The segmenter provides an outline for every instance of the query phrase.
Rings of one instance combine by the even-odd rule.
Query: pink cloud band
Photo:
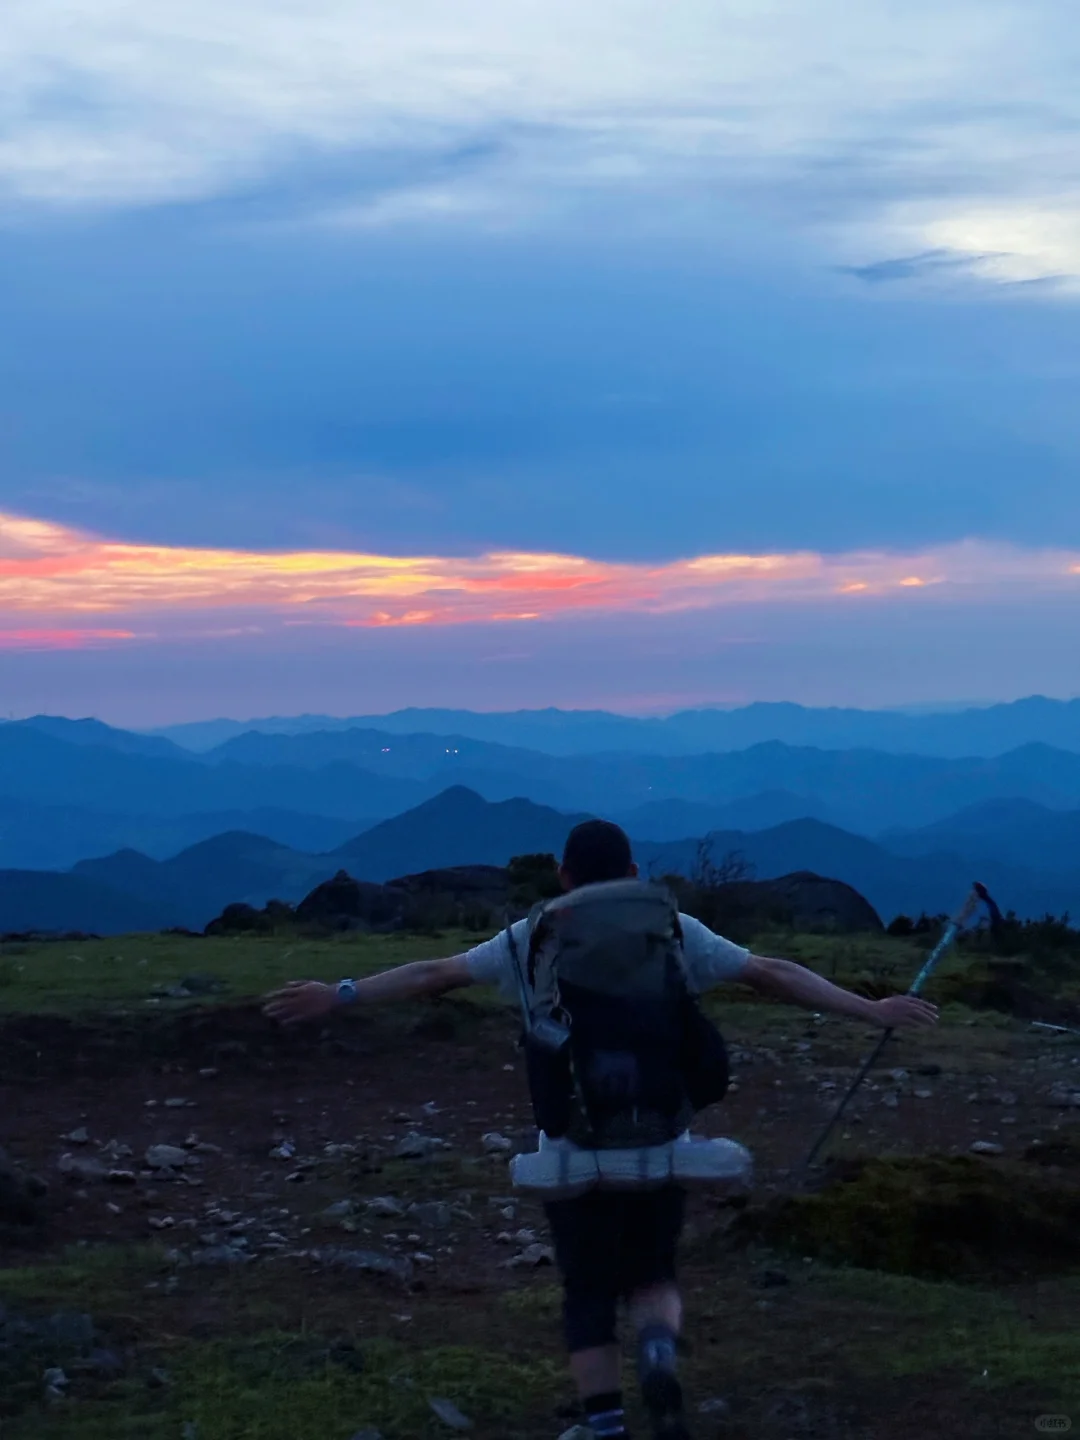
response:
[[[662,613],[735,604],[830,601],[853,604],[866,597],[910,598],[929,587],[976,596],[1055,590],[1080,592],[1080,554],[1062,550],[1014,548],[970,540],[917,552],[864,551],[835,554],[801,551],[760,554],[717,553],[662,563],[609,562],[568,555],[502,551],[472,557],[396,556],[330,551],[253,551],[144,544],[105,539],[53,522],[0,514],[0,623],[0,647],[64,648],[139,639],[161,623],[187,618],[200,634],[223,633],[224,617],[243,616],[258,628],[288,623],[355,626],[428,626],[537,620],[590,612]],[[105,616],[122,624],[98,629]]]

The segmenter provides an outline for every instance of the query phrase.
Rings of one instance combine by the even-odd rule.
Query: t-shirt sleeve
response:
[[[504,1000],[517,1000],[517,988],[509,942],[505,929],[490,939],[479,944],[466,952],[466,960],[473,983],[497,986]],[[518,947],[519,959],[524,964],[527,939],[527,920],[514,923],[513,934]]]
[[[680,916],[683,932],[685,961],[690,981],[698,993],[703,993],[720,984],[739,980],[749,960],[750,951],[716,934],[701,922],[685,914]]]

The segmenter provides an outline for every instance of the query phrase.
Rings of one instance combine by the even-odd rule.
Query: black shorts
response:
[[[660,1190],[620,1193],[595,1190],[577,1198],[549,1203],[545,1208],[565,1289],[564,1315],[567,1343],[571,1352],[608,1344],[616,1339],[617,1304],[637,1291],[675,1280],[678,1242],[683,1228],[686,1194],[681,1187],[667,1186]]]

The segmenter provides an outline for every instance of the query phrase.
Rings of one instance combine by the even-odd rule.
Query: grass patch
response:
[[[1006,1292],[856,1269],[819,1272],[814,1283],[836,1299],[853,1306],[845,1349],[852,1363],[860,1372],[901,1378],[953,1370],[975,1387],[994,1389],[1017,1385],[1041,1386],[1047,1394],[1067,1395],[1080,1393],[1080,1348],[1076,1343],[1075,1316],[1080,1298],[1080,1281],[1069,1278],[1048,1288],[1049,1304],[1020,1300]]]
[[[0,1269],[0,1300],[14,1309],[42,1312],[50,1309],[121,1310],[130,1302],[132,1295],[168,1266],[161,1249],[153,1246],[73,1246],[48,1262],[38,1265]]]
[[[185,1434],[197,1440],[295,1440],[299,1437],[347,1440],[359,1429],[374,1428],[388,1440],[419,1440],[448,1434],[427,1403],[431,1397],[448,1399],[475,1422],[475,1436],[520,1440],[537,1433],[529,1419],[550,1411],[565,1389],[562,1368],[552,1359],[455,1345],[417,1350],[389,1341],[375,1341],[354,1349],[313,1336],[270,1333],[247,1341],[179,1342],[166,1360],[172,1382],[165,1390],[151,1390],[133,1378],[113,1385],[108,1395],[80,1401],[76,1396],[49,1410],[37,1409],[4,1430],[5,1440],[177,1440]]]
[[[441,937],[396,934],[383,936],[350,935],[323,940],[296,940],[277,937],[193,937],[165,934],[128,936],[78,942],[54,941],[18,945],[13,953],[0,953],[0,987],[5,1012],[74,1015],[135,1007],[144,1012],[221,1004],[256,998],[294,978],[335,979],[344,974],[362,976],[419,959],[456,953],[476,942],[478,936],[450,931]],[[169,998],[167,991],[193,975],[221,987],[191,998]]]

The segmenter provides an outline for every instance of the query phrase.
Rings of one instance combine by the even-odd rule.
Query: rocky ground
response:
[[[558,1347],[558,1297],[540,1208],[510,1193],[506,1158],[534,1138],[512,1022],[506,1014],[454,999],[393,1013],[349,1017],[315,1033],[280,1034],[249,1005],[111,1020],[21,1014],[0,1023],[0,1141],[50,1187],[45,1228],[7,1226],[0,1249],[0,1433],[4,1440],[54,1436],[202,1440],[470,1435],[525,1440],[559,1436],[575,1419]],[[693,1351],[686,1364],[700,1436],[875,1440],[1031,1435],[1040,1416],[1067,1414],[1080,1426],[1080,1285],[1051,1264],[1001,1283],[935,1281],[830,1265],[818,1257],[747,1242],[739,1211],[704,1194],[693,1201],[684,1265]],[[1075,1184],[1069,1147],[1080,1129],[1080,1042],[956,1009],[935,1034],[897,1041],[853,1107],[836,1145],[847,1154],[962,1155]],[[718,1011],[735,1050],[733,1092],[708,1127],[747,1142],[759,1163],[755,1208],[796,1188],[796,1169],[867,1044],[860,1028],[763,1005],[731,1004]],[[1023,1158],[1033,1141],[1064,1146],[1045,1166]]]

